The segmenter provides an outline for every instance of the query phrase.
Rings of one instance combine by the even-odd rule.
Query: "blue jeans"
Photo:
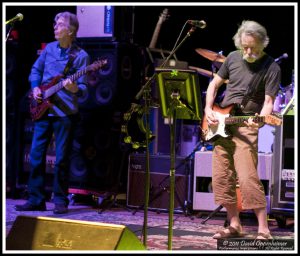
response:
[[[65,117],[46,117],[36,121],[34,125],[34,131],[30,156],[30,163],[31,167],[28,185],[29,198],[28,201],[32,204],[37,205],[45,202],[45,193],[46,163],[46,157],[47,149],[54,132],[56,147],[56,158],[53,181],[53,202],[56,204],[63,204],[67,206],[69,204],[68,195],[69,167],[69,159],[73,136],[74,116],[67,116]]]

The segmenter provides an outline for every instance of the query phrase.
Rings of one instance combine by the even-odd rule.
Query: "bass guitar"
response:
[[[208,125],[207,120],[205,115],[204,115],[201,127],[202,139],[206,141],[212,141],[216,139],[220,136],[225,137],[231,136],[230,135],[227,129],[229,125],[234,125],[241,124],[245,121],[252,117],[254,122],[263,123],[268,124],[274,126],[278,126],[282,124],[282,118],[274,114],[263,116],[231,116],[235,105],[231,105],[225,108],[222,108],[215,104],[214,103],[213,110],[218,120],[218,125]]]
[[[63,77],[63,75],[59,75],[52,79],[50,83],[45,85],[40,85],[39,87],[41,90],[42,98],[43,99],[39,100],[34,99],[33,94],[33,90],[30,91],[29,96],[30,102],[29,104],[30,114],[33,121],[40,119],[45,113],[48,109],[52,107],[53,105],[51,102],[51,96],[63,88],[63,81],[65,80],[60,81]],[[74,74],[70,75],[68,78],[73,82],[77,80],[80,77],[88,73],[102,68],[107,64],[107,60],[98,60],[84,69],[79,71]]]

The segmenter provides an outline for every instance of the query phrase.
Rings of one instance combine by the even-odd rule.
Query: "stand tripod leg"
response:
[[[167,190],[166,188],[162,188],[161,190],[152,197],[150,198],[149,203],[149,204],[151,203],[160,196],[163,192]],[[141,205],[136,209],[132,212],[133,215],[139,210],[143,209],[145,205],[146,204],[143,204]],[[162,181],[163,182],[166,178]]]
[[[125,206],[117,203],[117,193],[114,193],[113,196],[113,198],[107,206],[102,207],[100,211],[97,212],[100,214],[104,212],[104,211],[113,207],[114,206],[121,208],[123,208],[130,212],[131,212],[131,210]]]
[[[103,199],[102,201],[110,200],[110,202],[106,205],[104,205],[98,213],[100,214],[114,206],[123,208],[131,212],[131,210],[125,206],[117,203],[117,196],[119,193],[121,180],[121,176],[125,161],[126,155],[127,157],[127,152],[125,151],[123,151],[121,156],[120,163],[116,179],[116,182],[108,192],[107,190],[107,195]],[[111,199],[109,198],[114,197]]]
[[[223,207],[222,205],[221,205],[217,207],[213,212],[209,214],[207,218],[202,221],[201,224],[206,224],[204,223],[216,214],[216,213],[220,211]]]

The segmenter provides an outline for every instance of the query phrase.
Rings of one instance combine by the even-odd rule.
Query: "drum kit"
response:
[[[225,60],[226,58],[221,52],[219,53],[214,52],[206,49],[200,48],[198,48],[194,50],[202,56],[211,61],[212,61],[212,71],[193,66],[189,66],[189,68],[196,71],[201,75],[211,78],[213,78],[216,74],[216,68],[218,68],[219,69]],[[226,80],[225,83],[228,83],[228,80]]]
[[[218,68],[220,68],[223,62],[225,61],[226,57],[220,52],[221,53],[216,53],[212,51],[206,49],[198,48],[194,50],[202,56],[212,61],[213,65],[214,65]]]
[[[294,92],[294,83],[291,83],[291,84],[285,87],[284,87],[281,85],[278,93],[276,97],[274,102],[274,106],[273,111],[275,112],[282,113],[285,108],[288,104],[293,98]]]

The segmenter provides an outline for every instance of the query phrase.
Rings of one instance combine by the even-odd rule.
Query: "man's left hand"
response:
[[[72,82],[71,79],[67,78],[69,79],[67,79],[63,81],[63,85],[65,88],[67,90],[73,93],[77,93],[79,89],[78,90],[78,86],[76,82]]]
[[[248,117],[250,118],[246,121],[244,121],[244,124],[249,127],[254,128],[259,128],[263,126],[265,124],[263,123],[259,123],[255,122],[253,117]],[[258,115],[256,112],[255,116],[259,116]]]

